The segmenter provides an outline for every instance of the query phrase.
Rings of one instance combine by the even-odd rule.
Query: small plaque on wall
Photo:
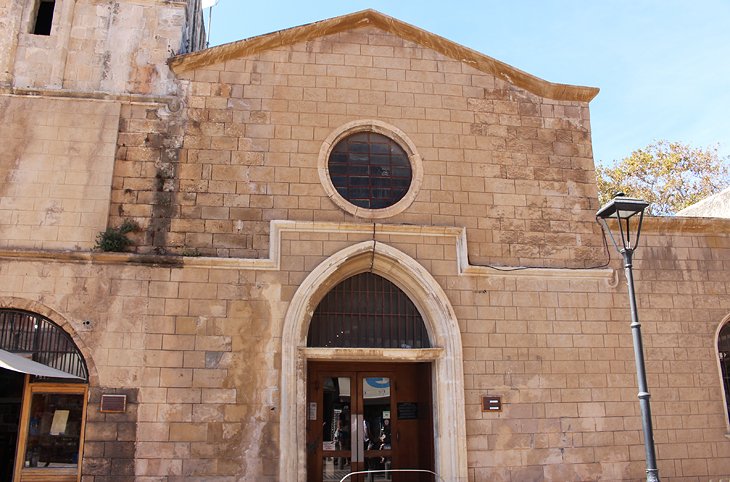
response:
[[[397,405],[397,415],[399,420],[414,420],[418,419],[418,404],[415,402],[399,402]]]
[[[482,400],[482,412],[501,412],[502,410],[501,396],[485,396]]]
[[[107,413],[124,413],[126,410],[126,395],[106,394],[101,395],[100,412]]]

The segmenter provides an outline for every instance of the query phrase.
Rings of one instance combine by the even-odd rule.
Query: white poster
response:
[[[68,420],[69,414],[69,410],[55,410],[50,431],[50,435],[57,436],[65,433],[66,427]]]

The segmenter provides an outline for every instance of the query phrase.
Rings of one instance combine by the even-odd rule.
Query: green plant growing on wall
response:
[[[202,256],[202,254],[199,250],[198,248],[186,248],[182,250],[181,255],[185,257],[198,257]]]
[[[139,224],[133,220],[125,220],[118,228],[109,227],[104,231],[100,232],[97,236],[95,249],[106,252],[123,252],[134,243],[126,235],[132,232],[140,230]]]

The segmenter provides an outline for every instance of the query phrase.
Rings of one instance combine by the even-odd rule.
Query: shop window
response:
[[[350,277],[339,284],[324,297],[313,314],[308,335],[308,346],[332,348],[336,347],[399,348],[431,348],[427,331],[420,313],[414,304],[404,292],[390,281],[373,273],[366,272]]]
[[[725,393],[726,409],[730,419],[730,323],[726,323],[721,329],[718,338],[718,353],[721,370],[721,374]]]
[[[49,36],[51,34],[52,24],[56,2],[53,0],[40,0],[37,6],[37,10],[34,23],[33,34]]]
[[[19,446],[21,451],[16,459],[16,474],[22,474],[23,478],[43,477],[43,480],[64,480],[68,477],[78,477],[83,441],[83,430],[86,406],[86,385],[40,383],[28,385],[24,399]]]

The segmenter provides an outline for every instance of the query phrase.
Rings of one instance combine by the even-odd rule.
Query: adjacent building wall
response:
[[[0,35],[0,83],[17,88],[46,89],[94,92],[162,95],[175,93],[177,87],[165,61],[172,55],[196,50],[203,47],[204,31],[199,3],[195,1],[125,1],[57,0],[50,36],[32,34],[36,0],[3,0],[0,9],[4,33]]]
[[[15,1],[4,0],[0,7],[0,80],[0,132],[0,181],[0,243],[1,247],[86,250],[93,248],[97,234],[107,228],[115,158],[119,149],[124,154],[127,139],[122,135],[117,143],[120,122],[131,129],[141,129],[144,144],[154,143],[164,131],[174,131],[173,127],[150,126],[146,119],[132,119],[131,112],[139,106],[169,120],[167,125],[177,126],[181,103],[177,97],[178,84],[166,64],[167,58],[182,51],[200,49],[205,38],[199,1],[178,2],[158,1],[114,1],[108,2],[56,0],[51,35],[32,35],[36,0]],[[141,174],[154,180],[157,171],[172,171],[167,162]],[[161,141],[157,148],[173,148],[182,141]],[[149,200],[161,206],[165,202],[158,196]],[[136,167],[123,166],[138,173]]]
[[[106,229],[109,212],[110,189],[114,167],[120,109],[120,103],[77,99],[58,99],[8,95],[0,97],[0,187],[0,247],[52,249],[92,249],[97,232]]]

